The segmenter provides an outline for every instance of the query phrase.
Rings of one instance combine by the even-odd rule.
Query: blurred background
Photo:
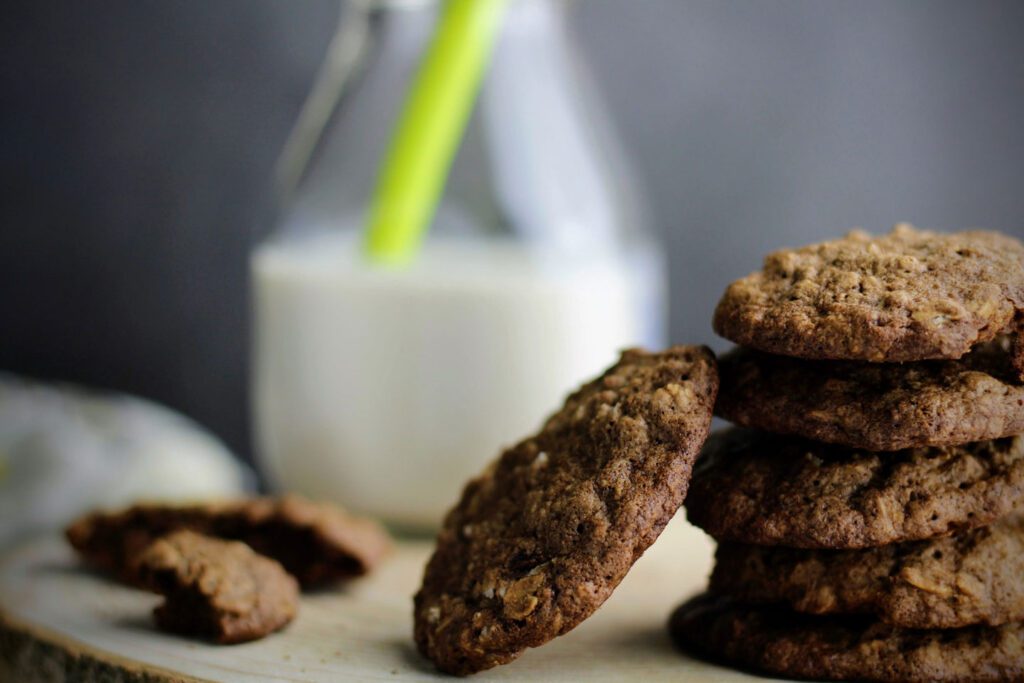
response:
[[[334,32],[340,5],[330,0],[109,1],[97,2],[7,2],[0,37],[2,204],[0,208],[0,368],[36,378],[69,380],[139,394],[174,407],[213,431],[246,460],[253,454],[249,402],[249,254],[274,222],[273,167]],[[710,330],[711,310],[727,282],[755,269],[766,250],[834,236],[855,225],[881,232],[900,220],[945,230],[982,225],[1024,237],[1021,161],[1024,152],[1024,2],[981,1],[823,3],[810,1],[579,0],[572,8],[572,26],[649,203],[652,222],[669,264],[669,340],[724,345]]]

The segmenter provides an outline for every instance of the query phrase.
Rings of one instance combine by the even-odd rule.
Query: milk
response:
[[[466,481],[507,446],[536,430],[572,388],[614,362],[620,349],[650,340],[645,313],[638,305],[648,286],[635,264],[620,255],[593,256],[580,262],[554,262],[537,257],[520,244],[499,239],[429,240],[413,265],[399,271],[365,264],[353,235],[330,233],[261,246],[252,257],[255,309],[254,402],[259,458],[274,487],[338,502],[348,508],[407,528],[436,528]]]

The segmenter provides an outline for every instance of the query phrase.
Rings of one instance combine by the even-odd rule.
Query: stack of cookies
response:
[[[840,240],[770,254],[762,270],[732,284],[716,310],[715,330],[742,346],[720,359],[720,390],[716,413],[740,426],[711,437],[697,465],[686,504],[689,518],[720,542],[708,592],[679,607],[669,625],[677,644],[708,657],[781,676],[841,680],[1024,680],[1024,435],[1024,333],[1018,334],[1024,310],[1024,244],[989,231],[939,235],[902,225],[881,238],[855,232]]]

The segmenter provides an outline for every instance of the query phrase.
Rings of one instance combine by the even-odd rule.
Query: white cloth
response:
[[[216,438],[185,417],[152,402],[125,395],[97,392],[67,385],[43,384],[0,372],[0,547],[30,532],[62,526],[78,514],[98,506],[118,506],[141,500],[182,501],[236,495],[252,487],[253,476]]]

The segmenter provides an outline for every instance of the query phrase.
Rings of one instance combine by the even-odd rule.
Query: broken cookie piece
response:
[[[244,543],[217,539],[185,530],[175,532],[154,542],[139,554],[136,568],[139,581],[148,588],[165,596],[165,601],[153,611],[158,625],[163,630],[211,640],[225,645],[259,639],[284,627],[295,617],[298,607],[298,584],[277,561],[258,554]]]
[[[144,504],[113,512],[97,512],[78,519],[65,531],[69,542],[88,563],[102,570],[112,572],[128,583],[139,584],[136,567],[139,553],[157,539],[174,531],[186,529],[217,538],[243,541],[258,552],[278,560],[304,587],[362,575],[373,569],[389,551],[390,541],[385,531],[373,521],[351,515],[333,505],[313,502],[296,496],[286,496],[281,498],[257,498],[210,504],[184,506]]]

